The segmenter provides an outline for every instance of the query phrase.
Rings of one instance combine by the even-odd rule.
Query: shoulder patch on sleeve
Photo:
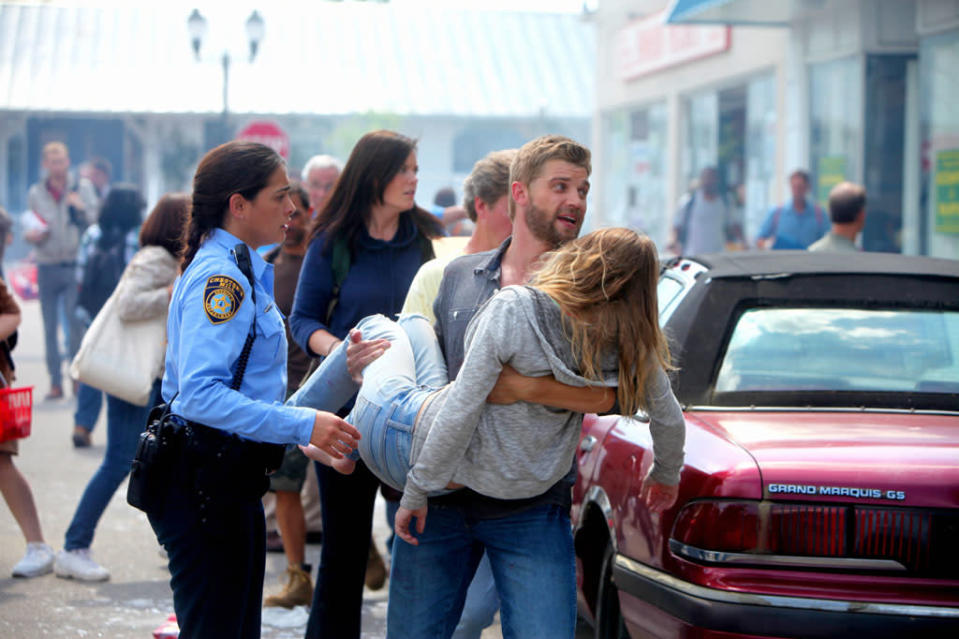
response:
[[[207,279],[203,297],[204,310],[211,323],[217,325],[228,321],[233,318],[242,304],[245,294],[243,287],[233,278],[223,275],[214,275]]]

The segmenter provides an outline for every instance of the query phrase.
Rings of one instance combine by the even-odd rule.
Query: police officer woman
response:
[[[201,160],[194,178],[192,208],[183,243],[181,272],[169,304],[167,363],[161,392],[179,426],[180,453],[158,508],[148,514],[158,540],[168,551],[174,602],[182,639],[216,637],[244,638],[260,636],[262,590],[265,561],[265,523],[260,499],[268,484],[266,472],[275,461],[276,444],[313,442],[337,458],[354,448],[360,433],[331,413],[284,406],[287,349],[283,320],[273,300],[273,267],[264,262],[254,249],[283,241],[286,223],[294,211],[283,161],[270,147],[236,140],[213,149]]]

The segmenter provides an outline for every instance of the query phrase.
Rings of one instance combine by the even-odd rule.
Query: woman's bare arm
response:
[[[525,401],[582,413],[606,413],[614,407],[616,398],[616,389],[607,387],[576,387],[559,382],[551,375],[540,377],[528,377],[522,375],[509,366],[505,365],[494,388],[487,398],[487,402],[497,404],[510,404],[519,401]]]

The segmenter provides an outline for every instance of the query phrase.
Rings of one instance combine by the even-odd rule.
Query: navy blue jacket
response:
[[[304,351],[314,357],[318,354],[309,349],[308,341],[314,330],[323,329],[344,340],[348,332],[361,318],[377,313],[392,316],[400,312],[408,289],[423,259],[422,245],[417,239],[418,231],[408,212],[400,215],[399,228],[391,241],[385,241],[371,238],[363,226],[357,241],[357,249],[352,253],[349,271],[341,286],[339,299],[329,325],[326,324],[326,315],[334,284],[332,268],[332,244],[326,245],[327,234],[320,234],[311,241],[305,257],[295,295],[290,321],[293,338]]]

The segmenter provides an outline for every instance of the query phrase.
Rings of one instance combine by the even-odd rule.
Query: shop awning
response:
[[[0,0],[0,119],[4,111],[35,111],[109,113],[219,113],[223,107],[224,76],[219,58],[225,50],[232,56],[228,87],[228,108],[234,113],[328,115],[375,113],[400,115],[493,118],[589,118],[593,112],[595,64],[594,26],[573,14],[530,13],[418,7],[376,2],[263,2],[258,9],[267,27],[255,62],[247,61],[244,21],[249,12],[236,10],[231,4],[202,3],[211,28],[198,62],[190,45],[185,4],[178,1],[151,3],[5,3]]]
[[[715,24],[757,26],[788,26],[792,21],[813,9],[821,8],[831,0],[778,0],[771,2],[767,0],[673,0],[667,12],[666,22],[673,24]]]

